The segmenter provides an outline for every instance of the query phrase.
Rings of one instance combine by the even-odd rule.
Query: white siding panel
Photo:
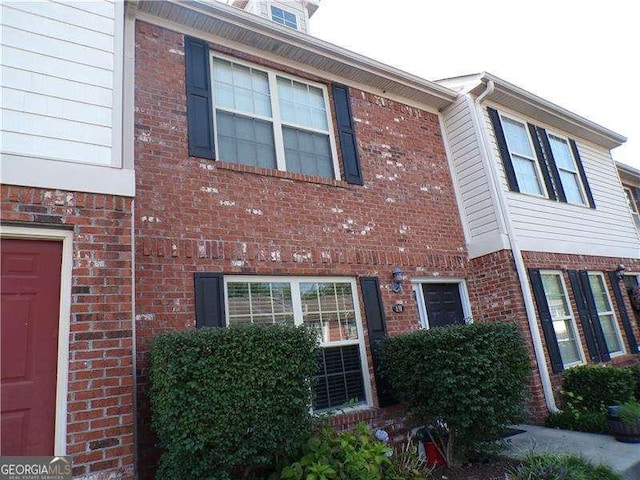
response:
[[[616,256],[626,256],[633,251],[635,257],[640,257],[640,242],[621,187],[615,166],[609,151],[580,139],[576,140],[585,171],[596,205],[596,209],[554,201],[548,199],[508,191],[504,170],[486,109],[483,116],[486,126],[494,160],[501,174],[502,187],[506,193],[509,212],[518,238],[524,248],[552,252]],[[515,115],[518,119],[542,126],[552,133],[569,136],[533,119]],[[497,109],[504,111],[499,105]]]
[[[83,11],[108,18],[114,18],[114,6],[112,2],[98,1],[79,1],[75,0],[72,2],[66,1],[52,0],[54,3],[66,5]]]
[[[13,89],[5,88],[3,92],[3,108],[15,111],[21,111],[32,114],[63,119],[106,127],[111,127],[112,123],[112,109],[107,107],[95,106],[43,95]],[[9,125],[4,126],[10,129]]]
[[[63,3],[55,3],[47,1],[41,1],[33,2],[25,1],[23,2],[11,2],[11,8],[41,16],[76,26],[82,26],[87,29],[111,35],[114,35],[115,27],[113,18],[109,18],[99,15],[95,15],[83,10],[71,7],[71,2]]]
[[[111,128],[71,121],[53,117],[46,117],[23,112],[4,109],[2,113],[3,129],[7,132],[19,133],[41,137],[60,138],[81,143],[94,144],[110,147],[111,143]]]
[[[499,238],[498,223],[490,190],[487,175],[485,171],[471,114],[469,105],[465,97],[461,97],[444,113],[444,122],[456,178],[459,188],[464,215],[470,235],[470,252],[473,248],[474,242],[488,235],[493,238]],[[487,248],[495,250],[501,246],[482,245],[481,251]]]
[[[18,49],[23,49],[27,46],[37,46],[37,50],[40,55],[50,57],[49,61],[64,60],[105,70],[108,72],[113,72],[113,52],[100,50],[53,38],[3,25],[2,30],[2,44],[6,46]]]
[[[80,84],[71,80],[61,79],[34,72],[26,71],[4,66],[0,80],[2,87],[9,88],[51,97],[55,97],[80,103],[93,105],[111,108],[113,101],[113,97],[111,88],[107,88]]]
[[[76,81],[80,83],[109,88],[113,86],[113,72],[111,71],[60,59],[54,59],[34,52],[23,50],[19,50],[9,46],[2,46],[2,56],[4,64],[18,69],[40,73],[59,78]]]
[[[2,145],[3,151],[10,154],[14,154],[19,153],[20,155],[43,158],[53,158],[85,163],[107,165],[111,165],[111,148],[97,145],[79,143],[58,138],[35,137],[31,135],[9,132],[3,132]]]
[[[13,8],[14,3],[5,3],[0,7],[2,10],[2,25],[8,25],[37,33],[43,36],[71,42],[76,44],[90,46],[96,49],[105,51],[112,52],[114,47],[114,39],[113,35],[103,33],[88,29],[83,26],[77,26],[51,19]]]

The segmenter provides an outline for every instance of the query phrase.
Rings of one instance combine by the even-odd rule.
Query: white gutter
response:
[[[473,115],[477,125],[479,126],[481,151],[485,161],[489,166],[491,187],[497,195],[500,212],[506,228],[506,232],[514,259],[522,293],[530,331],[546,404],[549,410],[554,413],[560,411],[556,405],[540,332],[536,316],[536,312],[526,269],[513,224],[508,213],[508,206],[497,167],[489,148],[489,139],[485,129],[481,125],[481,102],[494,91],[495,87],[494,81],[490,79],[487,83],[486,89],[477,97],[474,103]]]

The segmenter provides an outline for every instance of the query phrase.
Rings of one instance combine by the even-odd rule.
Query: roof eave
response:
[[[291,61],[327,72],[348,82],[366,85],[381,94],[392,94],[442,110],[453,102],[458,95],[455,91],[411,74],[298,31],[281,26],[261,17],[215,1],[206,2],[199,0],[171,0],[160,2],[145,0],[139,0],[135,2],[138,10],[190,28],[199,30],[253,48],[269,52]]]
[[[486,98],[500,103],[501,97],[508,96],[511,101],[510,107],[531,117],[543,121],[552,126],[611,150],[625,143],[628,138],[544,99],[489,73],[483,72],[479,77],[480,82],[468,92],[477,95],[484,91],[487,83],[493,80],[495,87],[495,91]]]

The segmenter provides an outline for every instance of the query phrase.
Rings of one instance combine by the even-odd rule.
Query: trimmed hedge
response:
[[[446,452],[448,461],[453,460],[454,456],[463,456],[471,448],[503,433],[507,425],[515,422],[520,418],[527,379],[530,370],[527,349],[515,325],[502,323],[476,324],[465,326],[456,326],[418,331],[385,339],[382,350],[383,375],[389,380],[396,395],[407,400],[412,414],[418,422],[428,425],[447,423],[448,441],[443,444],[443,451],[453,446],[454,452]]]
[[[609,367],[593,365],[575,366],[562,372],[562,387],[565,403],[569,402],[573,408],[585,412],[605,411],[607,406],[624,403],[635,397],[636,381],[633,368],[625,367]]]
[[[220,329],[214,328],[160,334],[151,342],[150,395],[152,411],[152,425],[164,450],[157,475],[157,479],[213,479],[246,478],[263,468],[273,468],[279,459],[292,453],[308,438],[312,431],[311,400],[311,379],[317,369],[317,334],[309,328],[277,325],[267,327],[250,325]]]

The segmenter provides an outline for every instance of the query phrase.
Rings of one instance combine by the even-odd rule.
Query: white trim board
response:
[[[54,443],[54,456],[66,456],[67,408],[69,356],[70,315],[73,254],[73,232],[69,230],[53,229],[30,227],[6,226],[2,225],[0,229],[0,237],[7,238],[29,240],[53,240],[62,242],[62,254],[59,321],[56,404]]]

